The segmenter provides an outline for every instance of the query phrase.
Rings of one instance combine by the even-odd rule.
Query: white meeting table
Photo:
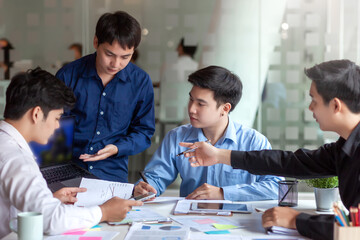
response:
[[[262,213],[254,212],[250,214],[233,214],[233,216],[223,218],[230,218],[246,227],[230,230],[230,234],[216,235],[208,235],[204,233],[198,233],[191,232],[189,239],[199,239],[199,237],[214,239],[241,239],[239,236],[259,238],[259,237],[264,238],[269,237],[265,231],[261,224],[261,219]],[[298,204],[294,209],[311,214],[318,214],[315,209],[314,193],[299,193]],[[148,208],[164,216],[173,216],[171,215],[176,203],[174,200],[173,202],[159,203],[144,204],[144,208]],[[120,233],[113,239],[120,240],[124,239],[129,229],[130,225],[112,226],[105,223],[100,224],[102,231],[115,231]],[[270,201],[242,202],[250,204],[254,207],[266,209],[277,204],[277,200],[268,200]],[[18,234],[12,233],[3,238],[3,240],[16,240]],[[285,237],[285,235],[276,235],[280,237]],[[175,226],[180,224],[173,222]],[[46,239],[47,235],[43,237]]]

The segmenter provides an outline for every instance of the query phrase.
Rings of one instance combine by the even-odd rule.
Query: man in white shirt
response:
[[[179,43],[176,50],[178,54],[178,56],[176,60],[172,62],[164,64],[161,76],[161,82],[167,81],[168,82],[174,81],[177,82],[187,82],[188,75],[189,75],[198,69],[199,65],[193,58],[196,51],[197,47],[196,45],[190,45],[186,43],[184,38],[182,38]]]
[[[44,219],[44,233],[49,234],[57,234],[67,230],[77,228],[90,227],[104,221],[121,221],[132,206],[141,206],[142,202],[122,199],[115,197],[98,206],[83,208],[65,204],[76,202],[75,193],[86,190],[78,188],[63,188],[53,194],[49,190],[27,142],[34,141],[44,145],[59,125],[59,119],[63,113],[63,109],[72,107],[75,103],[75,97],[71,90],[62,82],[46,71],[37,68],[17,75],[12,80],[6,92],[6,104],[4,114],[5,120],[0,122],[0,202],[0,215],[2,219],[0,226],[0,238],[10,233],[9,224],[10,219],[16,217],[17,211],[29,211],[42,212]]]

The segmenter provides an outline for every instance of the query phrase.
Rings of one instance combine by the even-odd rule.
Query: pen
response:
[[[195,148],[191,148],[184,151],[176,155],[177,156],[183,155],[183,154],[194,151],[197,147]],[[208,143],[212,142],[209,140],[204,141],[207,143]]]
[[[149,184],[149,181],[148,183],[147,179],[142,171],[139,171],[140,178],[141,177],[144,181],[145,183]]]

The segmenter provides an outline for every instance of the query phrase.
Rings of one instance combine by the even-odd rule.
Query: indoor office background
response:
[[[156,87],[161,78],[161,70],[164,63],[173,61],[177,55],[175,49],[182,36],[188,44],[199,46],[194,59],[199,62],[201,67],[212,65],[219,65],[227,68],[239,75],[244,85],[242,100],[230,116],[237,121],[254,128],[266,135],[275,149],[295,150],[300,147],[315,148],[326,142],[336,140],[338,136],[321,131],[308,108],[310,100],[308,93],[310,82],[303,74],[304,68],[327,60],[347,58],[360,64],[360,1],[355,0],[173,0],[24,0],[0,0],[0,38],[8,38],[14,47],[10,52],[11,67],[10,75],[28,68],[40,66],[54,74],[64,63],[72,60],[72,53],[67,47],[76,41],[83,44],[83,55],[95,52],[92,43],[97,20],[105,12],[120,10],[127,11],[139,21],[142,27],[142,41],[138,49],[139,57],[136,64],[149,73],[154,84],[157,124],[151,147],[139,155],[130,157],[129,166],[129,182],[138,180],[137,170],[142,170],[160,143],[164,133],[185,121],[188,94],[182,94],[179,89],[188,89],[185,82],[181,88]],[[8,81],[4,80],[0,82],[0,110],[1,116],[4,108],[5,92]],[[0,78],[3,79],[4,70],[0,67]],[[4,56],[0,53],[0,62]]]

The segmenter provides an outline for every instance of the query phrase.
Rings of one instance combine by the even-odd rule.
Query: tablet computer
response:
[[[196,202],[191,204],[191,210],[195,211],[199,211],[218,212],[224,212],[243,213],[251,213],[251,209],[246,205],[248,204],[230,203],[208,203]]]

